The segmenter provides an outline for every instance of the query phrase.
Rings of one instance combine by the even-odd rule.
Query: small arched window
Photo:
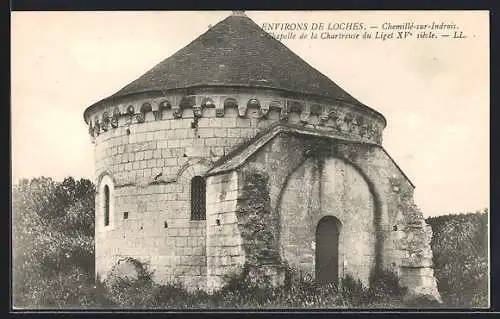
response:
[[[114,199],[114,182],[111,176],[106,174],[101,179],[99,182],[98,191],[98,201],[99,203],[98,208],[99,208],[96,212],[96,227],[103,227],[108,230],[113,228],[115,219],[114,216],[114,210],[115,206]]]
[[[110,194],[109,187],[110,186],[106,185],[104,187],[104,225],[107,226],[109,225],[110,217],[109,219],[110,211]]]
[[[191,181],[191,220],[206,220],[206,182],[204,178],[200,176],[195,176]]]

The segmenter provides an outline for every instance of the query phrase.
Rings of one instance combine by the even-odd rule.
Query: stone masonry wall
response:
[[[207,289],[211,291],[222,288],[232,276],[239,275],[247,268],[249,281],[260,286],[276,286],[284,283],[284,268],[281,263],[278,236],[279,221],[276,214],[271,209],[268,193],[269,181],[268,173],[262,168],[251,167],[244,170],[208,177],[207,200],[208,209],[207,224]]]
[[[182,111],[181,118],[176,117],[174,109],[162,110],[161,117],[153,112],[144,114],[144,120],[138,121],[134,117],[123,114],[119,117],[116,128],[109,127],[94,135],[95,151],[95,181],[98,185],[102,176],[110,176],[115,182],[112,201],[114,205],[112,227],[103,227],[102,203],[97,195],[96,202],[96,274],[102,280],[120,257],[129,256],[149,263],[155,272],[155,280],[162,282],[180,280],[187,286],[204,288],[206,284],[206,221],[190,221],[190,179],[196,175],[202,175],[209,169],[211,164],[245,141],[253,137],[260,130],[278,120],[279,112],[271,110],[265,118],[260,119],[256,109],[249,109],[246,118],[240,118],[237,106],[225,108],[224,117],[217,117],[216,108],[203,108],[201,117],[197,119],[196,127],[191,127],[195,118],[192,107]],[[134,105],[136,110],[145,103],[159,103],[164,99],[146,97],[142,99],[121,101],[127,105]]]
[[[256,135],[260,131],[280,121],[300,123],[363,140],[380,141],[384,124],[378,115],[369,114],[347,105],[315,104],[300,96],[288,99],[281,93],[270,90],[236,89],[201,89],[190,92],[176,92],[166,96],[151,94],[136,95],[105,103],[85,113],[94,145],[95,167],[94,182],[99,185],[102,177],[107,176],[113,180],[113,225],[104,227],[101,197],[96,196],[96,275],[102,280],[120,257],[132,257],[150,263],[151,269],[155,271],[156,280],[163,282],[180,280],[190,287],[204,288],[207,262],[206,243],[206,221],[190,221],[190,179],[196,175],[203,175],[213,163]],[[277,191],[276,186],[271,182],[271,193]]]
[[[242,239],[238,225],[238,220],[236,215],[237,199],[239,189],[237,172],[232,172],[227,174],[212,176],[207,178],[207,235],[206,239],[207,255],[207,290],[212,291],[222,287],[226,281],[232,275],[240,272],[245,262],[245,256]]]
[[[115,195],[115,224],[111,230],[101,226],[96,228],[96,258],[97,272],[104,279],[108,270],[114,265],[119,257],[130,256],[150,264],[155,272],[154,277],[157,282],[164,282],[181,280],[191,287],[203,287],[206,270],[205,243],[205,221],[192,221],[184,216],[178,216],[167,201],[162,201],[162,193],[147,194],[155,188],[138,189],[134,188],[130,189],[117,189]],[[123,219],[123,212],[128,212],[128,219]],[[96,215],[97,221],[102,219],[100,213]],[[175,196],[183,193],[177,192],[171,192]],[[157,207],[154,199],[158,199]],[[153,201],[153,205],[147,203]]]
[[[344,105],[315,104],[303,96],[288,99],[273,91],[244,89],[214,92],[201,89],[197,92],[178,93],[186,95],[162,96],[145,94],[122,98],[90,111],[85,115],[95,147],[95,181],[98,186],[103,176],[109,176],[113,184],[113,224],[104,228],[103,222],[101,196],[96,196],[96,275],[103,279],[119,257],[130,256],[150,263],[158,281],[180,280],[190,287],[204,288],[207,283],[207,247],[208,221],[190,221],[190,179],[197,175],[203,175],[217,161],[239,147],[262,130],[276,123],[289,123],[337,135],[344,141],[318,143],[313,139],[302,136],[281,136],[271,141],[252,157],[247,164],[258,163],[271,171],[269,193],[273,211],[278,211],[282,189],[291,172],[304,161],[308,152],[322,152],[341,157],[357,166],[367,179],[375,200],[376,248],[376,264],[402,273],[411,271],[402,262],[409,257],[409,249],[398,245],[402,234],[400,225],[410,225],[411,209],[401,209],[401,202],[412,202],[413,186],[381,147],[381,132],[385,124],[379,116]],[[408,237],[408,227],[404,226],[404,236]],[[429,267],[422,263],[420,273]],[[419,213],[417,220],[424,219]]]
[[[252,136],[259,129],[250,127],[250,121],[236,118],[236,110],[227,110],[228,115],[234,115],[227,124],[222,118],[215,118],[215,109],[208,109],[205,113],[206,118],[201,119],[197,130],[191,128],[191,119],[174,119],[166,114],[161,122],[147,117],[145,122],[132,124],[99,135],[96,139],[95,153],[96,161],[96,182],[103,174],[111,176],[116,182],[113,200],[115,204],[114,215],[115,224],[113,228],[107,229],[100,223],[103,219],[101,210],[97,209],[96,224],[96,272],[102,279],[121,256],[130,256],[149,263],[155,272],[155,280],[162,282],[179,280],[189,287],[197,287],[204,288],[206,284],[206,221],[190,221],[190,179],[196,175],[203,175],[211,163],[227,153],[231,148]],[[128,219],[124,219],[124,212],[128,212]],[[101,207],[101,203],[96,203],[96,207]],[[234,128],[227,128],[228,125],[234,125]]]
[[[315,277],[316,231],[319,220],[326,216],[335,216],[341,223],[341,228],[339,242],[339,278],[350,275],[361,280],[365,285],[369,286],[371,273],[374,268],[376,240],[374,221],[374,200],[369,188],[361,175],[352,166],[337,158],[309,158],[290,176],[282,196],[280,210],[282,230],[281,237],[281,243],[284,255],[288,263],[306,272],[313,278]]]
[[[279,212],[283,188],[290,174],[294,171],[311,155],[322,157],[338,157],[355,166],[363,176],[373,197],[373,218],[375,238],[375,266],[379,269],[386,269],[394,271],[401,276],[403,284],[408,284],[410,292],[431,291],[430,295],[439,298],[432,275],[432,268],[427,262],[430,253],[429,236],[429,230],[427,226],[418,226],[423,230],[408,231],[417,224],[421,225],[425,224],[422,213],[407,207],[413,207],[413,186],[383,148],[375,145],[338,140],[315,138],[287,133],[274,138],[248,159],[245,165],[259,164],[272,171],[270,185],[270,197],[273,208]],[[410,246],[418,244],[421,257],[412,257],[413,262],[417,259],[423,261],[412,269],[407,264],[409,255],[417,256]],[[294,231],[295,236],[307,236],[305,228],[300,228]],[[411,283],[418,282],[418,287]],[[299,204],[298,197],[294,203]],[[401,245],[403,238],[406,244]],[[282,230],[281,234],[287,233]],[[423,289],[426,284],[427,288]]]

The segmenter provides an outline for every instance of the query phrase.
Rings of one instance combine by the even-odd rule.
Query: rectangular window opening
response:
[[[195,176],[191,181],[191,220],[206,220],[206,183],[204,178],[200,176]]]

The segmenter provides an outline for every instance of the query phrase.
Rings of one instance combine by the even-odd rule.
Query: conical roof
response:
[[[104,101],[127,95],[155,91],[163,92],[173,89],[190,88],[208,86],[219,86],[269,88],[293,92],[309,94],[345,101],[349,103],[366,107],[358,101],[327,77],[315,69],[280,42],[272,37],[244,14],[233,14],[218,23],[186,46],[158,64],[150,70],[111,96],[96,103],[87,110]]]

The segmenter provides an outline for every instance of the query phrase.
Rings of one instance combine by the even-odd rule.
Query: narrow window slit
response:
[[[191,220],[206,220],[206,182],[204,178],[200,176],[195,176],[191,181]]]
[[[110,221],[109,217],[110,209],[110,194],[109,187],[110,186],[106,185],[104,187],[104,224],[105,226],[109,226],[109,221]]]

